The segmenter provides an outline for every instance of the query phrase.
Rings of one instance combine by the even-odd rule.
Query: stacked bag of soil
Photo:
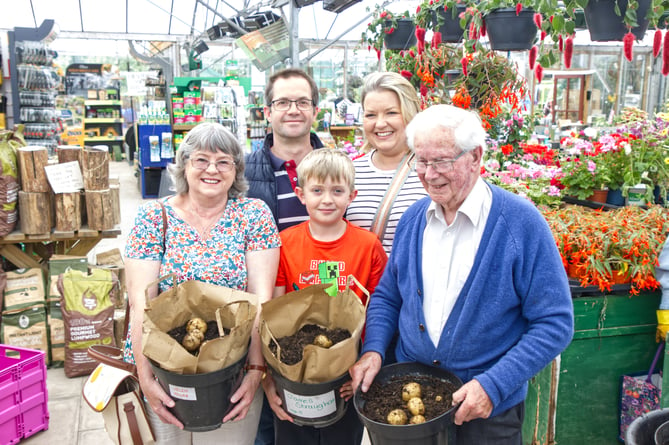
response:
[[[22,133],[23,125],[17,125],[14,130],[0,130],[0,237],[3,237],[10,233],[15,227],[17,222],[17,211],[16,207],[19,189],[17,160],[16,155],[16,150],[20,147],[26,146]]]

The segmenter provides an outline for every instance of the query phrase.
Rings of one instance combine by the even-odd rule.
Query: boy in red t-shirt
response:
[[[348,206],[357,195],[355,188],[355,170],[352,162],[344,152],[333,149],[320,149],[309,153],[297,167],[298,186],[295,190],[296,195],[305,206],[309,215],[309,220],[281,232],[282,246],[274,297],[315,284],[326,282],[337,283],[339,291],[345,289],[347,275],[354,275],[371,294],[379,281],[387,261],[387,256],[380,241],[374,234],[350,223],[343,218]],[[339,445],[356,445],[362,442],[363,428],[352,404],[348,405],[346,414],[335,424],[321,428],[294,425],[292,419],[280,405],[280,398],[270,377],[262,382],[275,416],[275,445],[293,445],[297,443],[311,443]],[[342,386],[341,396],[350,399],[350,382]],[[366,298],[359,294],[364,304]]]

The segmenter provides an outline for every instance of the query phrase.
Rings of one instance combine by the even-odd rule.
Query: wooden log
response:
[[[19,202],[20,228],[23,233],[29,235],[37,235],[51,232],[51,221],[52,221],[50,196],[50,192],[33,192],[19,191]]]
[[[81,199],[79,190],[76,192],[55,194],[55,231],[78,231],[81,226],[81,222],[80,203]]]
[[[17,153],[17,158],[19,166],[19,174],[21,189],[26,192],[49,192],[50,190],[44,167],[48,164],[48,152],[46,147],[36,146],[28,146],[18,148]]]
[[[94,148],[87,147],[83,150],[82,161],[82,172],[85,190],[109,190],[109,155],[108,151]]]
[[[111,190],[108,189],[104,190],[85,190],[88,226],[89,229],[101,231],[110,229],[114,227],[111,194]]]
[[[121,223],[120,193],[120,185],[111,183],[110,186],[110,190],[111,206],[113,218],[112,219],[114,225],[117,225]]]
[[[82,164],[81,160],[82,154],[82,147],[74,145],[62,145],[57,148],[58,163],[63,163],[75,161],[79,163],[80,169]]]
[[[87,218],[86,197],[85,192],[86,191],[83,190],[79,191],[80,201],[80,206],[79,206],[81,218],[81,225],[83,226],[87,225],[88,220]]]

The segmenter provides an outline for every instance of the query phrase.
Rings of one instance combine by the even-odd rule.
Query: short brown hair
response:
[[[293,77],[300,77],[306,80],[310,87],[312,96],[311,98],[314,106],[317,106],[319,102],[319,93],[317,85],[311,76],[310,76],[303,70],[295,68],[288,68],[279,71],[270,76],[270,77],[264,92],[265,100],[265,105],[269,107],[274,99],[274,95],[273,88],[274,84],[277,79],[287,79]]]

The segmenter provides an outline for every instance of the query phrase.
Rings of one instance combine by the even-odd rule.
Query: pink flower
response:
[[[594,173],[596,170],[596,164],[594,161],[590,160],[589,159],[587,167],[588,171],[594,174]]]

